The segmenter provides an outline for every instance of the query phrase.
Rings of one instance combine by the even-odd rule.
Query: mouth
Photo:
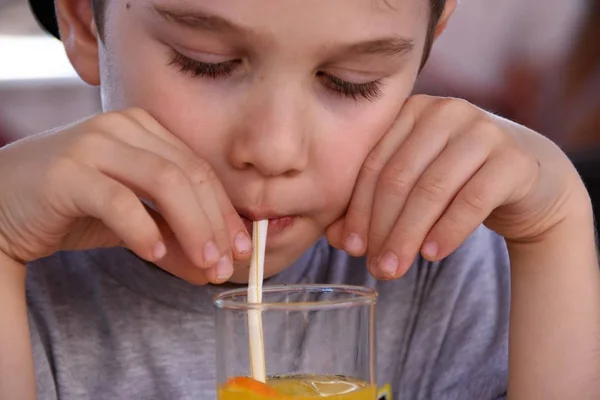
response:
[[[270,212],[258,212],[247,210],[237,210],[244,223],[249,234],[252,235],[253,221],[265,220],[265,219],[269,221],[268,225],[267,238],[271,239],[281,235],[285,231],[290,228],[298,216],[292,215],[280,215]]]

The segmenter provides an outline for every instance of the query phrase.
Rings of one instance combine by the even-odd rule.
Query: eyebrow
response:
[[[200,10],[193,10],[185,8],[169,7],[155,3],[153,10],[166,20],[176,23],[185,27],[200,30],[220,33],[224,33],[243,35],[248,35],[252,33],[252,29],[238,25],[222,17],[204,12]]]
[[[179,7],[170,7],[160,4],[155,4],[152,9],[166,20],[173,22],[188,28],[205,31],[227,34],[234,34],[242,36],[248,36],[256,33],[254,30],[248,27],[244,27],[222,17],[199,10]],[[403,56],[411,52],[414,47],[414,41],[403,37],[389,37],[343,45],[334,51],[336,55],[340,56],[355,55],[368,55]]]
[[[401,37],[392,37],[366,41],[352,44],[345,46],[335,51],[339,55],[357,54],[372,55],[397,56],[403,56],[411,52],[414,47],[414,42],[413,40]]]

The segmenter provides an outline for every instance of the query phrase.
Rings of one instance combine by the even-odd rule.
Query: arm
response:
[[[35,378],[27,315],[27,309],[25,293],[25,286],[26,268],[21,264],[13,260],[0,252],[0,399],[20,399],[27,400],[36,398]]]
[[[537,241],[528,243],[508,243],[512,269],[512,305],[510,326],[509,365],[509,399],[600,399],[600,271],[595,250],[592,210],[587,197],[582,194],[573,207],[574,213]],[[573,393],[573,388],[579,388],[579,393]]]

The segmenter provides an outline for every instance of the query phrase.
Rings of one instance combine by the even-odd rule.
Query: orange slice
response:
[[[235,377],[230,379],[226,382],[224,386],[229,389],[239,389],[251,392],[260,395],[268,397],[279,397],[280,393],[275,389],[271,387],[266,384],[248,377]]]

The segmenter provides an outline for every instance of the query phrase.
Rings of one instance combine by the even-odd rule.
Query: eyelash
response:
[[[192,77],[196,77],[200,76],[215,79],[228,76],[232,74],[237,66],[241,63],[241,60],[235,60],[218,63],[207,63],[194,60],[187,57],[174,50],[169,65],[173,65],[179,68],[182,73],[191,75]]]
[[[338,94],[351,99],[357,100],[361,97],[369,101],[372,101],[380,97],[382,84],[381,80],[363,83],[355,83],[349,82],[323,72],[318,72],[317,76],[321,78],[326,88]]]
[[[187,57],[178,52],[173,50],[169,64],[177,67],[182,73],[191,75],[193,77],[205,77],[213,79],[224,78],[230,76],[241,63],[241,60],[235,60],[219,63],[209,63],[197,61]],[[329,90],[338,95],[355,100],[362,98],[372,101],[378,98],[381,94],[381,90],[382,84],[381,80],[363,83],[355,83],[349,82],[323,72],[319,71],[316,76],[321,78],[325,87]]]

